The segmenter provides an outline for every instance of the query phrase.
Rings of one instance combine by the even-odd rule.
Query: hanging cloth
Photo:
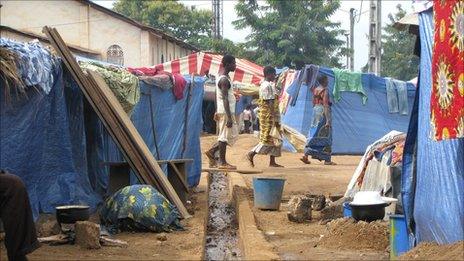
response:
[[[367,101],[367,95],[364,90],[362,84],[362,74],[360,73],[337,69],[333,69],[335,80],[333,91],[334,101],[337,102],[341,99],[340,92],[342,91],[346,91],[359,93],[362,97],[362,102],[364,105]]]

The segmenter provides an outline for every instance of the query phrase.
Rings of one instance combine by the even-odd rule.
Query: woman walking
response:
[[[330,109],[331,103],[329,99],[328,88],[328,77],[324,75],[318,78],[319,86],[311,88],[313,96],[313,111],[312,118],[308,140],[305,148],[303,157],[299,159],[306,164],[310,164],[308,157],[310,156],[314,159],[321,161],[323,160],[325,165],[335,165],[335,163],[331,161],[332,132],[331,117],[331,113]]]
[[[254,167],[254,156],[257,154],[266,155],[270,155],[270,160],[269,167],[284,167],[276,163],[275,158],[281,156],[281,141],[274,136],[275,132],[280,133],[280,116],[278,104],[278,94],[275,85],[276,72],[274,68],[275,67],[267,66],[264,69],[264,73],[265,81],[261,84],[259,92],[259,117],[260,131],[259,142],[246,156],[251,166]]]

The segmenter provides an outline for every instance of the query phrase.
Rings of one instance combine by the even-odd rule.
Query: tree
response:
[[[208,10],[197,10],[186,6],[176,1],[145,1],[123,0],[118,0],[114,5],[113,9],[118,12],[142,23],[147,24],[170,34],[202,49],[210,47],[201,45],[208,42],[207,39],[210,38],[210,34],[212,18],[212,12]]]
[[[382,36],[382,44],[383,50],[381,64],[382,62],[381,75],[386,76],[402,80],[407,81],[417,76],[418,72],[419,60],[413,53],[416,37],[408,33],[407,30],[399,30],[394,27],[395,22],[399,20],[407,14],[400,4],[396,6],[397,12],[393,16],[390,12],[389,16],[389,22],[383,29],[385,33]]]
[[[287,1],[275,0],[266,0],[264,4],[255,0],[239,0],[235,7],[239,19],[233,22],[237,29],[250,28],[252,32],[247,38],[246,46],[252,54],[252,59],[261,64],[268,64],[300,68],[305,64],[313,64],[340,67],[339,57],[346,51],[343,47],[344,41],[339,39],[343,32],[339,28],[341,24],[332,22],[328,19],[339,8],[340,4],[338,0]]]

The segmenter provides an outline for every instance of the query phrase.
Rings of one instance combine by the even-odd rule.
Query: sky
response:
[[[329,20],[342,23],[340,28],[349,31],[349,9],[354,7],[361,16],[355,20],[354,33],[354,69],[359,71],[367,63],[368,57],[368,40],[367,36],[369,32],[369,0],[342,0],[340,8]],[[246,41],[246,36],[250,33],[250,29],[236,30],[232,24],[232,21],[236,20],[237,16],[235,12],[234,6],[237,1],[233,0],[225,0],[223,3],[224,33],[224,37],[235,42],[242,42]],[[389,22],[388,13],[396,13],[396,6],[400,3],[407,13],[413,12],[412,4],[413,0],[381,0],[382,10],[382,25],[384,26]],[[188,6],[194,6],[199,9],[207,9],[211,10],[211,1],[199,0],[184,1],[179,1]],[[94,2],[110,9],[115,1],[111,0],[95,1]],[[344,58],[340,61],[345,63],[346,59]]]

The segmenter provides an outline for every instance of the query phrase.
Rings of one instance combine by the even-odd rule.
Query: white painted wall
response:
[[[73,45],[100,52],[102,61],[107,60],[107,48],[117,43],[124,51],[124,66],[134,67],[143,66],[149,66],[161,63],[161,55],[164,55],[164,62],[184,56],[190,52],[172,42],[162,39],[151,32],[143,30],[136,26],[77,1],[68,0],[64,1],[48,1],[24,0],[20,1],[0,0],[1,6],[0,11],[0,18],[1,24],[18,30],[43,35],[42,28],[47,25],[55,27],[66,42]],[[20,40],[18,35],[16,39]]]

